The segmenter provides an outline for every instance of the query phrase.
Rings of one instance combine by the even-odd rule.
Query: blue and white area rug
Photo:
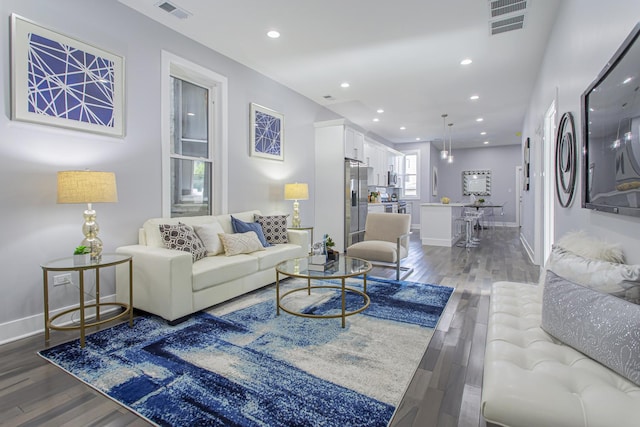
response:
[[[347,318],[346,328],[341,328],[341,319],[302,318],[282,312],[276,317],[275,288],[271,286],[193,316],[188,321],[173,327],[153,316],[136,317],[134,329],[124,323],[88,336],[85,349],[81,349],[77,340],[44,350],[39,354],[89,385],[155,424],[166,426],[192,425],[261,426],[386,426],[391,419],[424,353],[442,312],[454,288],[417,283],[368,278],[367,289],[372,304],[365,311]],[[310,296],[305,292],[297,292],[286,297],[283,303],[289,308],[295,307],[315,313],[332,312],[340,307],[339,292],[315,288]],[[281,292],[304,284],[300,279],[290,279],[281,284]],[[347,308],[362,305],[362,296],[349,294]],[[349,279],[349,285],[361,289],[361,279]]]

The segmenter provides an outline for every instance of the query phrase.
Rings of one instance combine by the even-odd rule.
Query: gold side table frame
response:
[[[308,318],[341,318],[342,328],[346,327],[346,317],[360,313],[369,307],[371,298],[366,294],[367,278],[367,273],[372,269],[372,265],[367,261],[342,255],[336,271],[319,272],[308,270],[309,257],[284,261],[276,266],[276,314],[280,315],[280,310],[292,315]],[[311,289],[336,289],[341,291],[341,312],[337,314],[322,315],[308,314],[288,309],[283,305],[282,300],[287,296],[293,293],[305,291],[311,296]],[[287,276],[307,279],[307,286],[291,289],[281,295],[280,290],[280,274]],[[363,296],[363,306],[351,311],[346,311],[346,295],[347,291]],[[363,291],[345,285],[345,280],[350,277],[354,277],[363,274]],[[341,279],[341,285],[311,285],[311,279]]]
[[[50,330],[80,330],[80,347],[85,348],[86,329],[122,318],[129,315],[129,326],[133,328],[133,260],[131,256],[116,254],[103,254],[99,261],[91,261],[85,264],[74,264],[73,257],[54,260],[41,265],[43,272],[44,306],[45,339],[47,343],[50,338]],[[76,271],[79,277],[79,306],[65,310],[52,316],[49,312],[49,272]],[[128,262],[129,274],[129,303],[113,302],[100,302],[100,269]],[[88,270],[95,270],[95,303],[85,305],[84,273]],[[80,316],[80,325],[55,325],[54,321],[65,315],[78,311]],[[125,309],[116,316],[105,319],[101,319],[100,311],[101,307],[110,307],[111,305]],[[95,321],[86,321],[86,309],[95,308]]]

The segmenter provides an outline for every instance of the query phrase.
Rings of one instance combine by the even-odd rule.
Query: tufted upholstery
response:
[[[482,412],[487,422],[511,427],[552,426],[556,427],[571,426],[606,427],[640,426],[640,387],[570,347],[561,343],[540,329],[542,301],[535,285],[511,282],[495,282],[492,287],[484,367],[482,398]]]

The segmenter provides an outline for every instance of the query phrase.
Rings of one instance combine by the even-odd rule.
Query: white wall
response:
[[[42,330],[43,296],[40,264],[52,259],[69,256],[83,238],[81,231],[83,205],[56,205],[56,171],[86,168],[116,172],[119,196],[119,203],[95,205],[106,252],[112,252],[116,247],[137,242],[137,230],[146,218],[161,216],[160,57],[163,49],[227,77],[229,84],[229,154],[229,212],[258,208],[265,213],[292,211],[291,203],[283,200],[283,183],[292,181],[309,182],[311,199],[314,193],[314,167],[313,150],[315,121],[337,118],[335,114],[265,77],[148,19],[115,1],[83,0],[3,0],[0,4],[0,33],[4,35],[0,47],[0,62],[2,69],[0,132],[0,212],[4,227],[0,253],[5,274],[0,282],[0,342],[18,336]],[[126,65],[126,137],[119,139],[10,120],[9,15],[15,13],[46,27],[125,57]],[[279,162],[249,157],[249,105],[255,102],[285,114],[285,161]],[[51,295],[51,308],[55,309],[78,303],[77,289],[56,286]],[[313,223],[313,200],[300,202],[302,219]],[[110,271],[106,271],[101,294],[108,295],[114,292]]]
[[[582,93],[596,77],[624,40],[640,18],[640,3],[636,0],[612,0],[604,2],[599,0],[564,0],[560,6],[555,24],[523,126],[523,140],[530,136],[534,150],[540,150],[541,136],[537,135],[542,123],[544,114],[557,94],[557,110],[559,116],[566,112],[572,112],[576,123],[576,138],[582,142],[582,119],[580,101]],[[569,231],[582,229],[609,242],[619,242],[624,248],[628,263],[640,263],[640,218],[595,212],[581,208],[581,187],[578,187],[577,197],[569,208],[563,208],[555,201],[555,239]],[[531,191],[525,193],[523,202],[526,213],[532,213],[536,207],[534,201],[535,189],[539,184],[541,165],[535,160],[540,157],[534,154],[532,158],[532,169],[535,173]],[[522,233],[525,240],[533,247],[535,231],[533,215],[525,216]],[[583,171],[579,170],[578,185],[581,186]]]

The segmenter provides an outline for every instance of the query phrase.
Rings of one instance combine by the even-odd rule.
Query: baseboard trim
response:
[[[530,260],[534,265],[536,264],[534,260],[534,252],[533,250],[526,239],[522,233],[520,233],[520,240]]]
[[[44,313],[38,314],[0,324],[0,345],[15,341],[35,335],[44,333]],[[60,318],[60,321],[56,320],[56,325],[68,325],[75,321],[72,315],[68,315]],[[101,303],[116,302],[115,293],[101,298]],[[50,311],[50,317],[55,315],[61,312],[75,307],[75,305],[69,306]],[[106,314],[119,309],[119,307],[111,307],[100,312]],[[96,300],[87,300],[85,304],[92,304]],[[87,318],[94,317],[90,313]]]

